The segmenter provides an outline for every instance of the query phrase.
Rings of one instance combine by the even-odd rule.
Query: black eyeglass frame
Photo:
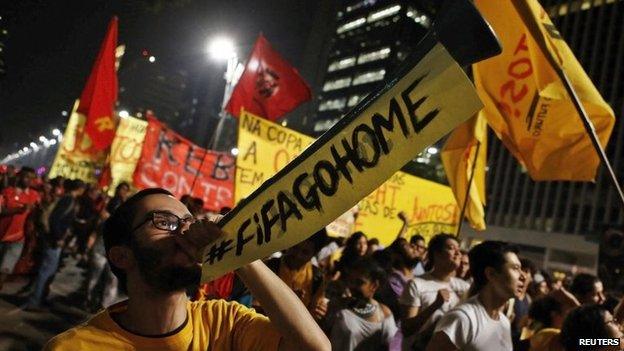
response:
[[[178,230],[183,224],[187,222],[191,222],[196,219],[192,216],[182,218],[168,211],[150,211],[145,217],[145,219],[138,224],[133,228],[132,228],[131,232],[135,231],[149,221],[151,221],[155,228],[166,231],[171,232]],[[161,226],[157,221],[157,216],[170,216],[170,219],[175,218],[176,220],[176,224],[175,228],[165,227]]]

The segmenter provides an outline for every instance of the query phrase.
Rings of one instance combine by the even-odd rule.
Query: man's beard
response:
[[[146,284],[161,292],[166,293],[183,290],[192,285],[198,285],[201,277],[201,267],[198,265],[185,266],[163,265],[163,253],[156,249],[133,242],[132,249],[137,259],[137,263],[142,277]]]

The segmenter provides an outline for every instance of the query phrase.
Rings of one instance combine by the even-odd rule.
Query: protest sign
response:
[[[248,196],[265,181],[284,167],[314,141],[313,138],[254,115],[247,111],[243,111],[240,116],[237,148],[239,152],[236,162],[235,202],[237,202]],[[354,222],[352,212],[348,211],[327,226],[328,235],[346,237],[352,233]]]
[[[278,250],[292,246],[337,218],[382,184],[419,152],[479,110],[482,106],[469,80],[441,44],[436,44],[405,77],[381,93],[367,105],[354,110],[274,176],[266,181],[222,220],[223,230],[230,235],[208,246],[205,253],[202,281],[208,281],[248,262],[253,257],[265,257]]]
[[[80,179],[87,183],[97,183],[99,173],[104,165],[106,157],[106,152],[93,150],[91,141],[89,137],[84,131],[86,117],[76,111],[79,102],[77,99],[73,108],[64,134],[48,176],[51,179],[60,176],[69,179]]]
[[[171,192],[178,198],[186,194],[203,199],[205,208],[214,211],[218,211],[223,207],[232,207],[235,163],[233,157],[228,153],[218,153],[198,147],[163,124],[155,118],[150,115],[140,158],[133,176],[134,184],[137,188],[161,187]],[[192,183],[197,175],[197,179],[194,188]]]
[[[109,188],[109,195],[114,195],[114,191],[118,184],[122,182],[126,182],[132,185],[133,181],[133,175],[141,155],[142,147],[146,132],[148,123],[146,121],[131,117],[121,118],[121,119],[111,146],[111,151],[109,155],[109,162],[111,181]]]
[[[483,107],[472,84],[457,62],[468,64],[499,53],[500,47],[490,28],[470,2],[463,0],[445,3],[431,32],[421,41],[402,69],[388,79],[385,86],[365,99],[287,165],[242,201],[218,223],[226,234],[204,248],[202,281],[209,281],[259,258],[266,257],[275,252],[292,246],[305,239],[352,207],[382,184],[422,150],[433,143]]]
[[[364,232],[369,237],[377,237],[382,245],[388,245],[396,238],[402,227],[402,223],[398,216],[399,212],[404,212],[407,218],[408,226],[405,234],[407,238],[417,234],[422,235],[427,240],[432,236],[438,233],[455,233],[458,225],[459,209],[450,187],[401,172],[397,172],[392,177],[359,203],[360,210],[355,223],[355,230]]]

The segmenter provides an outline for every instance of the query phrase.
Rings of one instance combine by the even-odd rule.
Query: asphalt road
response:
[[[76,266],[75,261],[67,257],[64,261],[64,266],[57,274],[50,288],[47,306],[40,311],[24,311],[18,307],[26,302],[28,292],[19,292],[28,282],[27,277],[17,277],[6,283],[0,294],[0,350],[7,351],[40,350],[50,338],[88,319],[91,315],[83,309],[84,293],[80,290],[84,279],[85,269]]]

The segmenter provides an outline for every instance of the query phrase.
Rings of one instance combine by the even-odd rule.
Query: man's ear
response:
[[[130,248],[126,246],[113,246],[108,253],[108,257],[111,264],[120,269],[126,271],[132,268],[135,264],[134,256]]]
[[[484,273],[488,281],[491,281],[495,279],[495,276],[498,272],[492,267],[486,267]]]

